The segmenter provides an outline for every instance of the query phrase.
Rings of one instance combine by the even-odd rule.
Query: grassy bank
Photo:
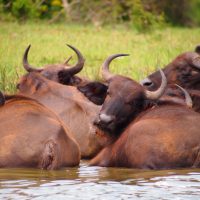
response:
[[[163,66],[181,52],[193,50],[196,44],[200,44],[200,29],[167,28],[162,30],[158,30],[147,34],[139,34],[133,30],[128,29],[122,26],[116,27],[107,27],[99,29],[90,26],[62,24],[50,25],[42,23],[32,23],[20,25],[16,23],[10,23],[0,22],[0,89],[7,92],[14,92],[16,83],[19,77],[25,73],[22,66],[22,56],[25,49],[29,44],[32,44],[29,56],[29,60],[31,64],[38,67],[46,64],[62,62],[71,55],[74,55],[73,53],[70,49],[66,47],[66,43],[73,45],[79,49],[86,58],[85,69],[80,73],[93,79],[97,79],[99,70],[101,64],[107,56],[116,53],[128,53],[131,55],[123,59],[119,59],[114,62],[111,68],[112,72],[123,74],[131,77],[137,80],[141,79],[154,70],[158,66]],[[76,63],[76,57],[74,56],[70,64]]]

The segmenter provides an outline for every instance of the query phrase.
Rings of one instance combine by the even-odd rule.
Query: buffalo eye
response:
[[[150,81],[148,82],[143,83],[143,86],[150,87],[148,86],[153,86],[153,82]]]

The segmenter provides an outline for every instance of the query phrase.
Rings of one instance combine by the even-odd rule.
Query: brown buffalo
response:
[[[108,67],[111,61],[116,57],[126,55],[124,54],[117,54],[108,58],[103,65],[102,70],[103,77],[108,82],[107,94],[104,103],[98,116],[95,122],[96,125],[103,130],[113,138],[113,141],[98,154],[90,163],[92,165],[111,167],[123,167],[138,168],[159,169],[189,167],[200,167],[200,115],[181,103],[181,104],[173,99],[166,101],[159,101],[159,99],[162,95],[167,84],[166,79],[163,72],[161,71],[162,78],[161,85],[156,91],[149,91],[132,79],[118,75],[114,75],[110,73]],[[86,91],[89,92],[89,86]],[[189,100],[190,104],[191,107],[191,100]]]
[[[98,106],[89,101],[84,95],[73,86],[69,86],[60,84],[45,78],[40,74],[36,72],[31,72],[26,75],[22,77],[18,85],[19,93],[35,99],[49,108],[57,114],[63,122],[71,131],[75,139],[78,143],[80,147],[81,155],[84,158],[89,158],[97,154],[102,148],[107,141],[107,138],[101,136],[101,132],[93,125],[93,121],[96,115],[100,111],[100,106]],[[98,97],[96,100],[98,101]]]
[[[82,78],[75,75],[76,74],[80,72],[83,68],[85,60],[82,55],[80,51],[74,47],[68,44],[67,46],[71,48],[76,54],[78,58],[78,62],[73,66],[70,66],[68,63],[71,58],[71,57],[61,64],[52,64],[46,65],[41,68],[31,66],[28,61],[28,55],[31,45],[28,46],[24,53],[23,60],[23,65],[26,71],[29,72],[37,72],[39,73],[46,78],[65,85],[74,85],[74,86],[83,84],[88,82],[89,81],[85,78]]]
[[[172,90],[171,84],[176,84],[180,85],[182,87],[187,89],[191,96],[193,101],[193,109],[196,111],[200,112],[200,58],[200,46],[197,46],[194,52],[188,52],[181,54],[175,58],[172,62],[165,66],[163,70],[167,78],[168,84],[170,84],[170,85],[166,91],[166,95],[176,95],[181,96],[177,90]],[[159,73],[159,71],[156,71],[150,75],[142,81],[141,80],[141,84],[147,88],[147,89],[152,91],[157,89],[159,86],[161,81]]]
[[[1,137],[0,144],[0,167],[28,167],[46,169],[56,169],[69,166],[78,166],[80,159],[80,151],[78,145],[69,134],[71,134],[63,125],[54,113],[33,99],[18,95],[9,96],[5,96],[1,94],[0,99],[1,104],[0,111],[0,133]]]

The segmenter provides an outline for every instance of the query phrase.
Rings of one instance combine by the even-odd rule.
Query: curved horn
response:
[[[31,66],[28,62],[28,53],[31,46],[30,44],[26,49],[23,56],[23,65],[26,71],[29,72],[40,72],[44,69],[38,69]]]
[[[193,102],[189,94],[185,89],[180,86],[176,84],[175,85],[184,93],[185,99],[185,101],[186,105],[190,108],[192,108],[193,104]]]
[[[85,60],[80,51],[74,47],[68,44],[66,45],[71,48],[76,54],[78,59],[78,62],[73,66],[69,68],[65,68],[66,70],[66,72],[70,73],[72,75],[76,74],[81,71],[84,65]],[[69,61],[71,59],[70,57]],[[66,65],[66,62],[65,63]]]
[[[160,87],[161,88],[159,88],[155,91],[151,91],[145,90],[145,94],[148,99],[155,100],[160,98],[163,94],[167,85],[167,81],[166,77],[164,73],[160,68],[159,70],[161,74],[162,80]]]
[[[101,69],[102,76],[105,81],[106,81],[113,77],[114,75],[109,72],[109,65],[113,59],[117,58],[118,57],[125,56],[129,56],[129,54],[115,54],[110,56],[104,61],[104,62]]]
[[[5,98],[4,94],[0,91],[0,106],[4,105],[5,103]]]

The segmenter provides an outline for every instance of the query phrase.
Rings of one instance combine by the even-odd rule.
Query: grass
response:
[[[30,43],[32,46],[29,55],[29,60],[32,65],[40,67],[47,64],[64,62],[65,59],[74,54],[70,49],[66,47],[66,43],[70,44],[78,48],[82,53],[86,59],[85,67],[81,74],[92,79],[99,79],[99,70],[102,63],[109,55],[116,53],[128,53],[131,55],[122,59],[116,59],[111,66],[111,71],[131,77],[136,80],[139,80],[143,78],[158,67],[162,67],[170,62],[175,57],[179,54],[186,51],[192,51],[196,45],[200,43],[200,28],[193,29],[179,28],[167,28],[146,34],[141,34],[124,26],[110,27],[106,27],[98,29],[89,25],[61,24],[55,24],[51,25],[40,22],[41,23],[34,23],[20,24],[12,22],[0,22],[0,89],[8,93],[12,93],[16,91],[15,86],[19,79],[25,72],[22,66],[22,56],[25,49]],[[74,55],[71,64],[76,63],[76,58]]]

